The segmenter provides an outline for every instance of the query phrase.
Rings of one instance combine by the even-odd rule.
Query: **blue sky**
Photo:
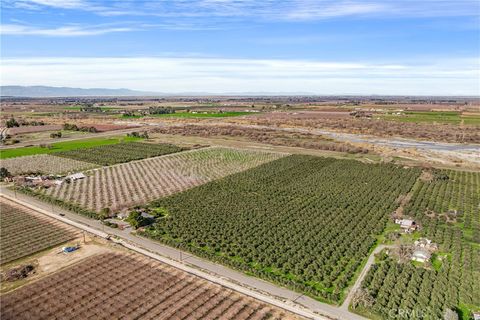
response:
[[[1,0],[2,84],[127,88],[163,92],[210,92],[214,93],[261,92],[335,94],[480,95],[480,1],[410,0],[335,1],[329,0],[256,1],[248,0],[154,1],[44,0]]]

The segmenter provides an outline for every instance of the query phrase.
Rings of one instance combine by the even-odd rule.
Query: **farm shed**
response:
[[[76,173],[74,174],[69,175],[65,178],[72,180],[70,181],[73,181],[86,178],[86,175],[82,173]]]
[[[417,226],[414,220],[410,219],[396,219],[394,223],[399,224],[402,229],[407,233],[414,231],[417,229]]]

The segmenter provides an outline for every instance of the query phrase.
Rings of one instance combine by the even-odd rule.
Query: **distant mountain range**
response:
[[[225,92],[221,93],[207,92],[181,92],[173,93],[157,92],[141,91],[122,88],[117,89],[99,88],[81,88],[63,87],[41,86],[22,86],[8,85],[6,86],[0,86],[0,96],[5,97],[29,97],[33,98],[50,97],[79,97],[134,96],[155,96],[159,97],[163,96],[192,97],[222,96],[239,97],[258,97],[303,96],[308,96],[344,98],[386,98],[411,97],[409,98],[417,97],[421,99],[435,98],[436,99],[448,99],[458,98],[463,99],[467,98],[478,99],[478,96],[460,96],[456,97],[452,96],[439,97],[427,96],[399,96],[377,95],[356,95],[352,94],[332,95],[325,94],[325,95],[308,92]]]
[[[86,89],[82,88],[60,87],[39,86],[0,86],[0,96],[21,97],[69,97],[92,96],[158,96],[163,94],[156,92],[148,92],[125,89],[89,88]]]
[[[57,87],[45,86],[0,86],[0,96],[7,97],[31,97],[35,98],[44,97],[69,97],[102,96],[291,96],[312,95],[312,93],[304,92],[291,92],[285,93],[263,92],[232,92],[222,93],[200,92],[191,92],[169,93],[154,92],[140,91],[128,89],[86,88]]]

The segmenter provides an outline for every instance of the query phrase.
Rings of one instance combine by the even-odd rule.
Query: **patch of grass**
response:
[[[390,244],[394,242],[387,236],[392,233],[401,232],[401,229],[399,225],[391,221],[388,221],[386,225],[386,227],[381,235],[377,236],[377,243]]]
[[[381,320],[385,319],[378,315],[361,306],[359,306],[355,309],[351,309],[353,308],[349,307],[349,311],[369,319],[376,320]]]
[[[480,114],[476,115],[476,114],[463,115],[461,112],[451,111],[426,111],[428,112],[420,111],[406,111],[408,112],[403,112],[399,115],[395,114],[386,114],[382,116],[384,119],[403,122],[422,122],[459,124],[462,123],[467,124],[480,125]]]
[[[441,261],[436,253],[434,253],[431,258],[432,268],[438,271],[441,269],[442,265],[442,261]]]
[[[461,320],[471,320],[472,318],[472,312],[475,311],[479,311],[480,309],[478,306],[465,304],[464,303],[460,303],[458,307],[457,312],[459,315]]]
[[[131,137],[113,137],[111,138],[99,138],[81,139],[77,140],[53,143],[48,147],[33,146],[29,147],[22,147],[3,150],[0,153],[0,159],[4,159],[23,156],[39,154],[47,154],[52,153],[86,148],[104,145],[116,144],[121,142],[125,142],[142,140],[141,138]]]

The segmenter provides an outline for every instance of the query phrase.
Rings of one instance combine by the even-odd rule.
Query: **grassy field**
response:
[[[480,114],[462,115],[462,112],[448,111],[437,111],[428,112],[414,111],[409,111],[401,114],[402,115],[389,114],[383,115],[384,119],[397,121],[404,122],[435,122],[442,123],[459,124],[463,122],[465,124],[469,124],[480,125]]]
[[[183,112],[179,112],[171,114],[161,114],[149,115],[149,117],[172,118],[215,118],[232,117],[253,114],[250,112],[242,112],[232,111],[230,112],[207,112],[203,113]],[[140,118],[144,116],[136,115],[134,116],[120,116],[123,118]]]
[[[100,138],[82,139],[71,141],[60,142],[51,144],[50,147],[42,147],[38,146],[24,147],[2,150],[0,153],[0,159],[4,159],[16,157],[32,155],[39,154],[46,154],[64,151],[74,150],[79,149],[99,146],[106,145],[116,144],[121,142],[138,141],[142,138],[128,137],[112,137],[110,138]]]

